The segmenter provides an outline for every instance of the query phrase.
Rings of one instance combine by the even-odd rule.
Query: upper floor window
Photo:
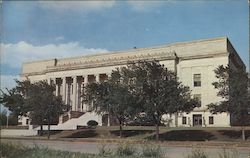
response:
[[[200,87],[201,85],[201,74],[194,74],[193,77],[194,87]]]

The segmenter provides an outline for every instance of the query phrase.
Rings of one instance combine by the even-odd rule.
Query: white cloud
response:
[[[63,36],[59,36],[55,38],[55,41],[59,41],[64,40],[64,37]]]
[[[61,44],[50,44],[46,45],[38,46],[33,45],[24,41],[22,41],[15,44],[10,43],[6,44],[0,44],[1,49],[2,53],[2,57],[1,62],[13,68],[20,68],[22,63],[24,62],[44,59],[59,58],[77,56],[89,54],[108,52],[108,50],[104,49],[96,48],[98,49],[92,48],[86,48],[82,46],[80,46],[78,42],[72,42]]]
[[[102,0],[104,1],[39,1],[39,3],[42,8],[49,9],[55,11],[61,12],[68,11],[81,11],[85,12],[96,11],[113,7],[115,5],[115,1],[106,1]]]
[[[127,3],[131,6],[133,10],[142,12],[145,11],[151,10],[161,6],[167,2],[171,2],[171,0],[167,1],[140,1],[128,0]]]

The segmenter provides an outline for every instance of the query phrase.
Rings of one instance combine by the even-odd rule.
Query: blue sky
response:
[[[21,63],[26,61],[74,56],[102,52],[130,49],[136,46],[137,48],[146,47],[163,44],[224,36],[228,36],[237,51],[248,67],[248,45],[249,41],[248,37],[249,33],[248,18],[248,5],[247,0],[219,0],[217,1],[152,1],[148,2],[138,1],[78,1],[74,2],[66,1],[61,2],[45,1],[40,2],[34,1],[19,2],[15,1],[4,1],[2,4],[2,14],[3,16],[2,27],[3,36],[1,44],[2,50],[1,69],[2,83],[1,87],[9,87],[13,86],[13,78],[17,78],[21,71]]]

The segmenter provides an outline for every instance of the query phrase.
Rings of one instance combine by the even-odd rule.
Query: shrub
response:
[[[118,145],[118,146],[116,150],[116,154],[119,156],[131,156],[135,154],[136,152],[135,148],[131,145],[133,144],[122,144]]]
[[[151,157],[158,158],[162,157],[162,152],[160,146],[158,145],[148,144],[150,145],[146,144],[147,145],[143,146],[142,151],[142,156],[145,157]]]
[[[188,155],[187,158],[209,158],[205,152],[203,150],[199,149],[194,149],[190,152],[192,153]]]
[[[101,146],[99,148],[99,155],[102,156],[108,156],[112,155],[112,151],[111,150],[107,148],[106,144],[101,144]]]
[[[227,151],[225,151],[227,150],[223,148],[223,151],[217,155],[219,155],[219,158],[238,158],[239,156],[238,151],[236,150],[231,150],[231,153]]]
[[[90,127],[94,127],[98,125],[98,121],[97,123],[95,120],[91,120],[87,122],[87,125]]]

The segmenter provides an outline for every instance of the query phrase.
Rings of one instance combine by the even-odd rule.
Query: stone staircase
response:
[[[57,125],[51,125],[50,129],[53,130],[73,130],[77,129],[77,126],[87,126],[87,122],[90,120],[94,120],[99,123],[97,124],[100,126],[102,126],[102,116],[97,114],[98,113],[92,112],[87,112],[80,115],[80,113],[76,114],[77,113],[73,114],[72,112],[74,118],[69,119],[64,122],[62,122]],[[43,127],[44,130],[47,130],[49,126],[45,125]],[[40,130],[40,127],[37,127],[36,130]]]

